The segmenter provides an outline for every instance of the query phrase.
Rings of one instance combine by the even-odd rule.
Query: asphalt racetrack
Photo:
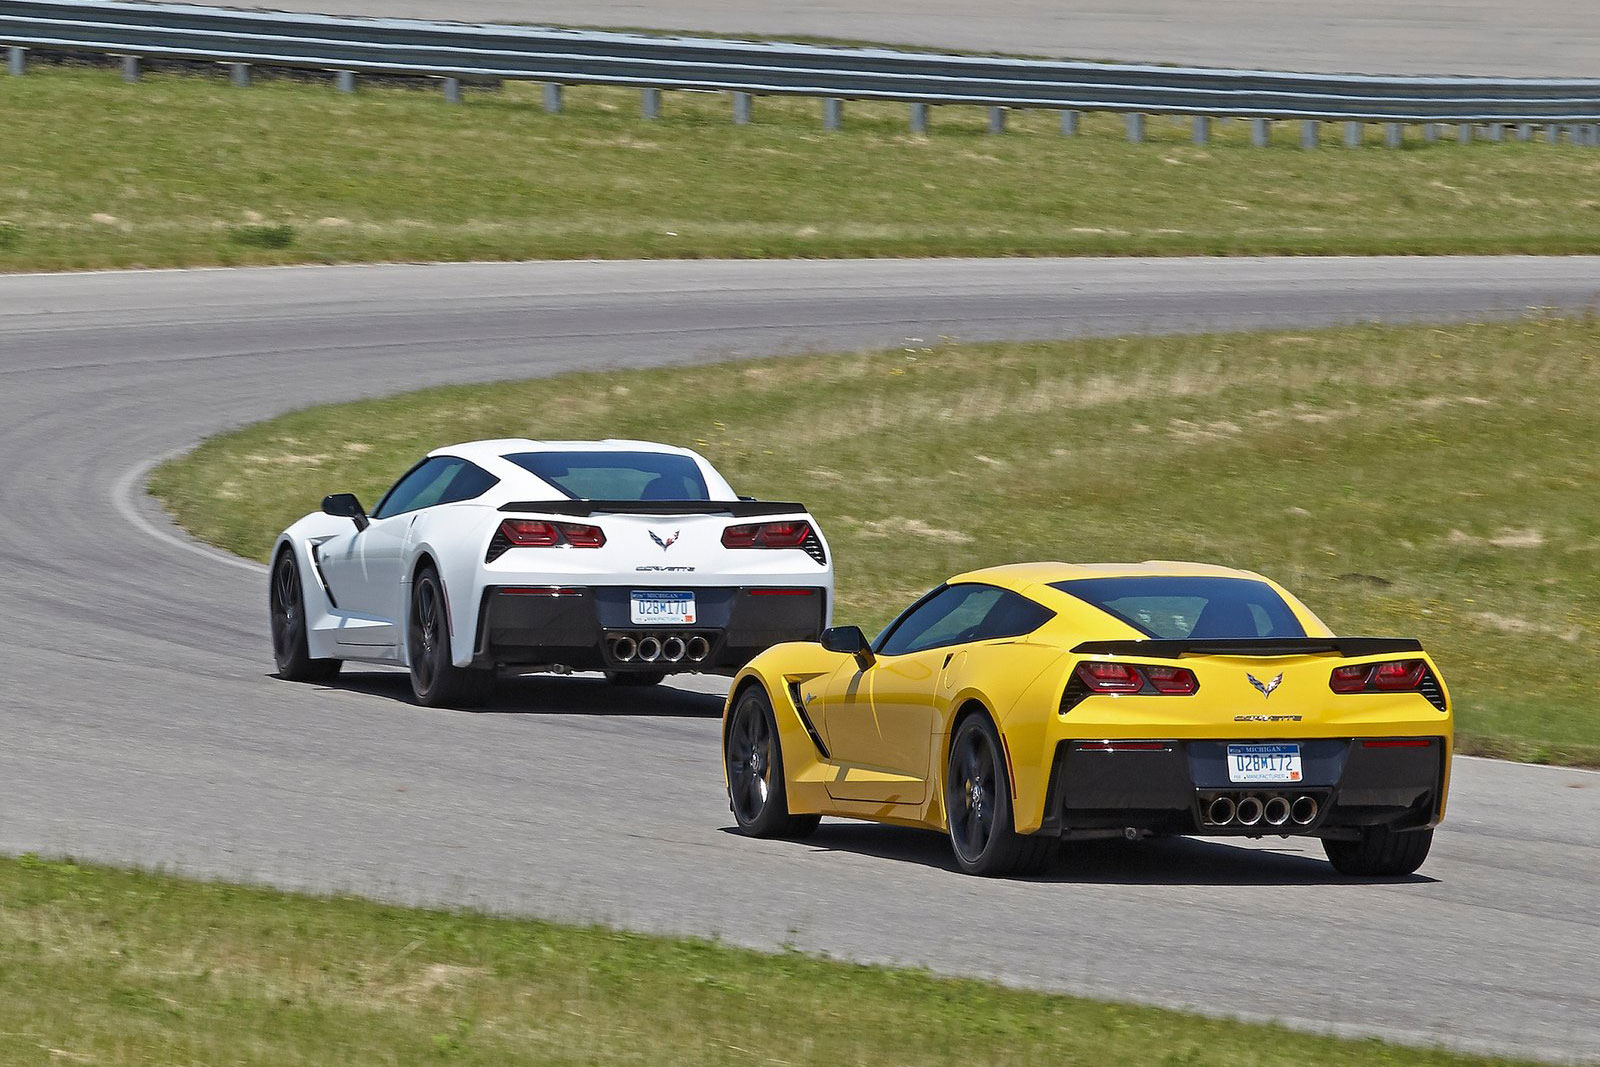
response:
[[[443,383],[902,343],[914,338],[1008,338],[1515,315],[1530,307],[1592,308],[1600,291],[1600,260],[1501,258],[578,263],[322,268],[0,277],[0,648],[0,848],[419,902],[461,904],[880,961],[1329,1030],[1561,1059],[1600,1060],[1600,915],[1593,906],[1600,873],[1600,774],[1458,759],[1452,811],[1419,877],[1364,885],[1336,878],[1314,843],[1271,840],[1239,846],[1190,841],[1084,846],[1039,880],[985,881],[955,874],[940,836],[830,821],[807,843],[754,842],[731,834],[716,745],[719,679],[658,691],[613,691],[597,680],[545,678],[507,686],[498,707],[479,715],[414,708],[400,674],[353,671],[327,689],[272,678],[262,571],[184,540],[141,493],[151,463],[212,433],[297,407]]]
[[[433,0],[220,0],[221,6],[261,7],[314,13],[696,31],[718,35],[796,35],[1004,53],[1297,71],[1493,75],[1542,78],[1600,76],[1600,26],[1591,0],[1407,0],[1077,0],[867,0]]]

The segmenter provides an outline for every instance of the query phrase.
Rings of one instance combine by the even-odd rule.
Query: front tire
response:
[[[293,550],[285,548],[279,555],[274,565],[269,582],[269,609],[275,662],[279,676],[285,680],[297,682],[325,682],[338,674],[342,664],[339,659],[315,659],[309,655],[306,613],[301,576]]]
[[[1362,829],[1360,839],[1353,841],[1323,840],[1323,846],[1330,863],[1342,874],[1366,877],[1394,877],[1412,875],[1422,864],[1430,851],[1433,835],[1433,828],[1398,832],[1379,826]]]
[[[964,873],[987,876],[1040,872],[1055,858],[1057,841],[1053,838],[1015,833],[1010,789],[1000,736],[986,714],[973,714],[961,722],[952,739],[944,786],[947,828],[956,862]]]
[[[771,704],[762,688],[757,685],[749,687],[734,706],[725,743],[725,765],[729,786],[730,806],[740,831],[748,836],[767,838],[800,838],[810,835],[819,825],[821,816],[814,814],[789,814],[781,749]]]
[[[424,706],[454,708],[482,706],[492,695],[494,676],[491,670],[457,667],[452,663],[447,610],[442,583],[431,566],[419,572],[413,586],[408,633],[408,656],[412,689],[416,702]]]

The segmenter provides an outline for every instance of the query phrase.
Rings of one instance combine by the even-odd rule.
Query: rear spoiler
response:
[[[1083,642],[1071,650],[1076,653],[1177,658],[1186,655],[1284,656],[1335,653],[1348,657],[1423,651],[1421,642],[1411,638],[1351,637],[1308,637],[1303,638],[1179,639],[1117,640]]]
[[[528,512],[583,517],[604,513],[658,515],[684,515],[691,514],[726,515],[737,518],[802,513],[807,509],[800,503],[745,500],[732,501],[594,500],[565,499],[553,501],[523,501],[507,503],[498,509],[502,512]]]

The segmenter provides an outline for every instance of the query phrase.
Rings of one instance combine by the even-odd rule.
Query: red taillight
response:
[[[1417,690],[1427,675],[1426,661],[1414,659],[1342,666],[1334,669],[1330,677],[1330,688],[1337,693],[1356,693],[1372,691],[1400,692]]]
[[[506,519],[501,523],[500,532],[514,547],[552,547],[567,545],[577,548],[600,548],[606,543],[603,531],[595,526],[530,519]]]
[[[1135,693],[1143,688],[1143,681],[1137,669],[1129,665],[1112,662],[1087,661],[1080,664],[1077,669],[1079,678],[1093,691],[1103,693]]]
[[[748,549],[801,548],[812,533],[808,522],[798,521],[739,525],[725,528],[722,537],[723,547],[733,549]]]
[[[1333,670],[1330,680],[1330,686],[1333,691],[1339,693],[1362,692],[1366,687],[1372,671],[1372,665],[1339,666]]]
[[[1422,660],[1389,661],[1378,665],[1372,683],[1377,689],[1391,691],[1415,690],[1421,682],[1426,670],[1426,664]]]
[[[1195,675],[1187,669],[1163,666],[1146,666],[1142,670],[1150,683],[1159,693],[1173,695],[1189,695],[1197,692],[1198,684]]]

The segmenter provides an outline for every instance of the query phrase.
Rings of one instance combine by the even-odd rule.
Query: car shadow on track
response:
[[[1219,841],[1172,837],[1130,842],[1119,840],[1063,843],[1056,860],[1045,872],[1016,879],[1034,882],[1115,885],[1178,885],[1245,886],[1345,884],[1365,882],[1389,884],[1426,884],[1436,880],[1422,875],[1394,878],[1359,879],[1338,874],[1324,858],[1319,842],[1304,837],[1244,847]],[[956,872],[948,840],[944,834],[865,823],[825,821],[815,834],[796,845],[822,851],[838,851],[914,863]]]
[[[669,684],[646,687],[616,687],[597,677],[540,675],[501,679],[496,684],[493,699],[486,706],[455,712],[438,708],[441,714],[575,715],[643,717],[717,718],[722,714],[723,696],[674,688]],[[385,671],[357,671],[346,669],[325,688],[374,696],[409,704],[413,703],[409,679],[405,673]]]

